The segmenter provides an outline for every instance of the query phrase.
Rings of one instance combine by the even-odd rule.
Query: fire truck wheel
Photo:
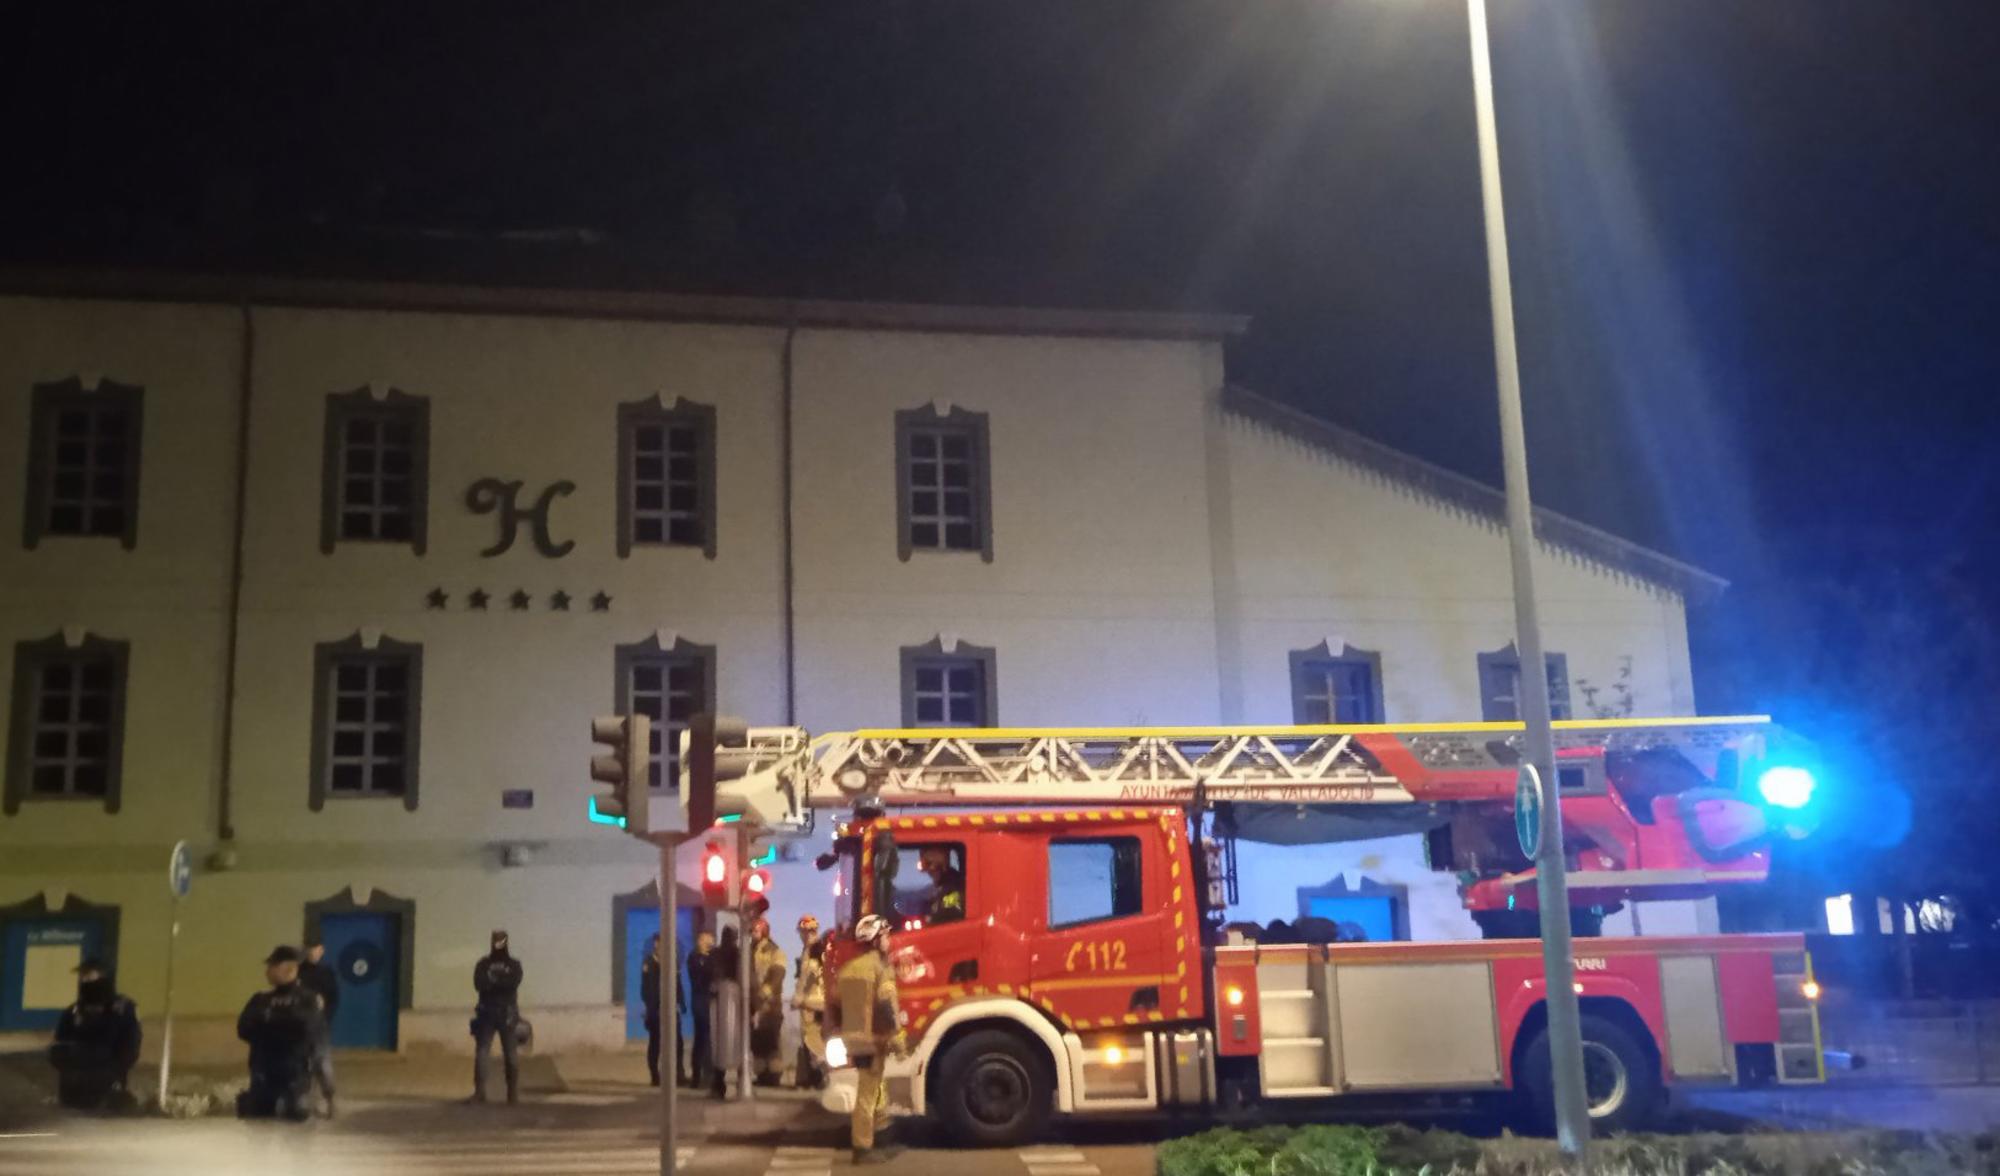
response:
[[[1580,1017],[1587,1105],[1595,1131],[1641,1129],[1660,1104],[1661,1086],[1658,1065],[1630,1031],[1613,1020],[1586,1012]],[[1521,1057],[1518,1086],[1535,1127],[1546,1134],[1555,1131],[1552,1061],[1548,1031],[1544,1028],[1527,1045]]]
[[[974,1146],[1015,1146],[1035,1138],[1049,1115],[1052,1101],[1052,1081],[1047,1060],[1014,1033],[992,1029],[973,1032],[952,1044],[937,1070],[931,1093],[936,1114],[956,1138]]]

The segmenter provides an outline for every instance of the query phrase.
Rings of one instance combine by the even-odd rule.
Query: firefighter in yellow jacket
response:
[[[778,1085],[782,1072],[780,1043],[784,1016],[783,988],[789,963],[784,953],[773,940],[768,919],[759,918],[753,925],[751,950],[752,982],[750,1017],[751,1047],[756,1069],[755,1082],[761,1086]]]
[[[883,917],[870,914],[857,920],[853,938],[866,950],[840,968],[837,978],[840,1037],[858,1073],[858,1086],[851,1121],[851,1142],[855,1164],[887,1162],[895,1149],[875,1147],[876,1136],[889,1125],[884,1077],[888,1057],[907,1053],[894,970],[888,958],[890,943],[889,925]]]

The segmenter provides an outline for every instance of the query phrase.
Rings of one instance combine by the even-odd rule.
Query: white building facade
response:
[[[617,1045],[633,1028],[624,999],[659,902],[649,849],[585,820],[590,716],[638,708],[671,725],[700,708],[822,730],[902,724],[1136,725],[1511,718],[1511,593],[1497,493],[1224,384],[1226,318],[817,304],[334,284],[105,281],[33,285],[0,303],[0,517],[22,520],[20,542],[0,544],[0,647],[11,653],[0,830],[0,1033],[41,1029],[81,955],[106,955],[149,1017],[164,993],[170,847],[185,839],[201,864],[181,916],[175,1004],[219,1043],[271,945],[321,932],[352,990],[338,1029],[348,1046],[464,1048],[471,970],[493,927],[507,927],[528,972],[523,997],[545,1043]],[[1706,574],[1563,519],[1546,518],[1538,572],[1554,678],[1578,713],[1693,714],[1684,602],[1721,586]],[[1323,900],[1413,938],[1472,937],[1449,875],[1431,872],[1411,837],[1346,846],[1244,853],[1242,916],[1292,919]],[[773,920],[787,949],[795,917],[832,908],[814,840],[776,867]],[[1644,931],[1686,929],[1703,911],[1647,911]]]

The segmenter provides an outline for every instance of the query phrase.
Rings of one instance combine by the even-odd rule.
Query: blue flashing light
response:
[[[1773,807],[1796,810],[1805,808],[1811,803],[1817,782],[1811,772],[1804,768],[1793,766],[1776,766],[1763,771],[1758,780],[1758,791],[1765,802]]]
[[[627,828],[627,820],[623,817],[604,814],[599,811],[597,805],[597,797],[592,796],[588,798],[588,818],[591,822],[611,826],[621,829]]]

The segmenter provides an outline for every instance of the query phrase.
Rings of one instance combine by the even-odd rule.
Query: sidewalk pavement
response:
[[[469,1096],[472,1080],[469,1057],[430,1053],[396,1054],[339,1051],[334,1058],[340,1101],[344,1109],[387,1104],[455,1103]],[[648,1083],[642,1054],[598,1052],[561,1055],[525,1054],[520,1060],[522,1101],[607,1108],[657,1106],[660,1092]],[[723,1136],[777,1134],[794,1128],[833,1125],[839,1120],[819,1108],[817,1094],[788,1088],[756,1088],[750,1101],[723,1101],[695,1091],[679,1091],[679,1119],[685,1132]],[[0,1121],[8,1111],[25,1112],[53,1103],[53,1075],[38,1052],[0,1054]],[[229,1084],[244,1081],[242,1066],[175,1065],[172,1083],[177,1090],[190,1082]],[[151,1103],[157,1090],[158,1068],[143,1063],[132,1071],[130,1087],[144,1102]],[[499,1088],[499,1059],[490,1060],[489,1082]]]

